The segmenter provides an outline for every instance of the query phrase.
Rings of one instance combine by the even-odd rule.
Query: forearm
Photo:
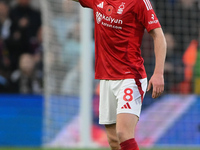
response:
[[[147,90],[149,91],[153,85],[153,89],[152,96],[154,98],[156,98],[160,96],[164,90],[164,76],[163,78],[164,70],[164,66],[166,54],[166,47],[167,47],[165,38],[163,32],[161,28],[157,28],[149,32],[152,37],[153,37],[154,43],[155,58],[156,62],[155,66],[154,73],[151,78],[149,82],[148,88]]]
[[[156,61],[155,65],[154,74],[159,74],[163,75],[164,71],[164,66],[166,55],[166,49],[167,47],[165,38],[163,32],[161,28],[156,28],[158,29],[153,29],[155,30],[150,32],[152,33],[150,33],[153,38],[154,42],[154,46],[155,58],[155,63]]]

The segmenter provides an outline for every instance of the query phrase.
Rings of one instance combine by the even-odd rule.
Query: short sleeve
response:
[[[141,22],[148,32],[149,32],[154,29],[157,28],[161,27],[161,26],[157,17],[154,11],[151,3],[150,0],[137,0],[137,1],[133,9],[135,10],[133,11],[137,14],[137,18],[139,22]]]
[[[94,4],[93,0],[79,0],[80,4],[84,7],[93,9],[93,2]]]

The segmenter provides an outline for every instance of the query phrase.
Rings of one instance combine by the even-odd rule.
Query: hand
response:
[[[152,88],[150,87],[153,87],[152,98],[154,98],[154,99],[158,97],[163,93],[164,89],[164,78],[162,74],[153,74],[153,75],[149,81],[149,83],[147,91],[148,91]]]

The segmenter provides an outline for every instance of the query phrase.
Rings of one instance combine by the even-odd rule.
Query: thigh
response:
[[[115,96],[110,88],[110,81],[108,80],[100,80],[100,94],[99,111],[99,124],[115,124],[116,122],[117,105],[117,103],[116,96]]]

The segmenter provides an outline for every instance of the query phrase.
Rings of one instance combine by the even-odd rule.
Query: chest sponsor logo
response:
[[[97,7],[102,8],[103,8],[104,2],[101,2],[101,3],[97,5]]]
[[[98,24],[100,24],[102,20],[105,20],[109,22],[109,23],[122,24],[123,24],[123,21],[119,19],[113,18],[110,16],[105,16],[105,15],[98,12],[96,12],[96,20]]]
[[[123,2],[122,3],[119,7],[117,12],[118,14],[122,14],[125,7],[124,5],[126,4]]]
[[[96,12],[96,20],[97,24],[100,24],[106,27],[112,28],[114,29],[118,29],[122,30],[122,26],[119,26],[123,24],[123,20],[118,19],[114,18],[113,18],[110,16],[104,16],[106,15],[99,13],[101,12]],[[103,22],[106,21],[108,22]]]

